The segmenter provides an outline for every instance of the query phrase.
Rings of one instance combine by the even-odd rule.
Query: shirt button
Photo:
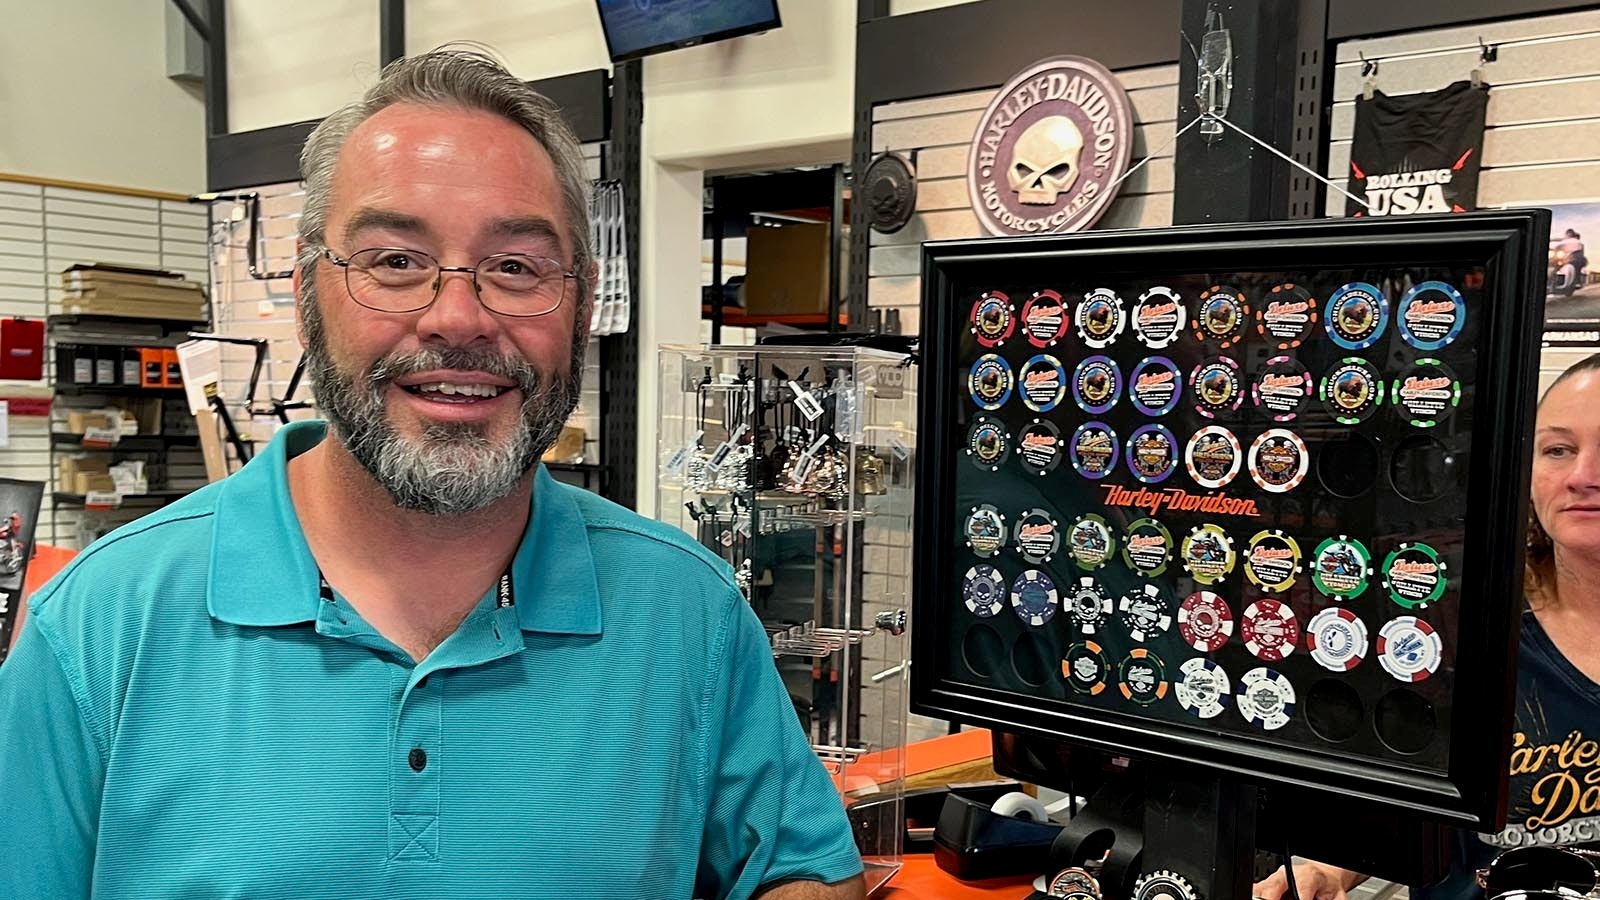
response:
[[[408,757],[408,762],[411,768],[417,772],[422,772],[425,768],[427,764],[427,754],[421,747],[415,747],[410,750]]]

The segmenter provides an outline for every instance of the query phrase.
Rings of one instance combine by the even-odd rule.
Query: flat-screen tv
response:
[[[662,52],[772,29],[782,25],[776,0],[596,0],[612,62],[620,62]]]

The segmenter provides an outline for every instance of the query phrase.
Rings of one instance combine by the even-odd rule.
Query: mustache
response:
[[[475,371],[514,381],[526,394],[540,388],[543,381],[538,371],[525,359],[499,353],[487,348],[425,347],[415,352],[407,353],[391,353],[374,362],[367,374],[371,388],[378,389],[397,379],[416,373],[442,370]]]

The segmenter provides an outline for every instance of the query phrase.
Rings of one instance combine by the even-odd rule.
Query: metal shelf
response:
[[[211,327],[208,321],[157,318],[103,314],[57,314],[46,317],[47,326],[53,332],[58,329],[66,329],[138,325],[159,327],[166,335],[194,330],[207,330]]]
[[[181,399],[186,397],[183,387],[171,388],[149,388],[132,385],[85,385],[58,382],[54,387],[55,393],[61,396],[107,395],[147,397],[162,399]]]
[[[51,447],[71,447],[83,452],[159,452],[173,446],[183,446],[198,445],[200,439],[198,435],[131,435],[121,437],[118,442],[107,447],[82,447],[83,435],[69,433],[53,432],[50,436]]]
[[[180,498],[194,491],[190,490],[154,490],[141,494],[129,494],[121,495],[121,500],[125,503],[132,501],[151,501],[162,503]],[[53,492],[52,501],[58,505],[71,506],[83,506],[87,498],[84,494],[61,492]]]

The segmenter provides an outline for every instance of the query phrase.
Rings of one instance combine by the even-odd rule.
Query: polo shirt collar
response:
[[[311,419],[285,425],[265,449],[221,485],[217,502],[208,576],[208,611],[217,620],[243,626],[282,626],[314,622],[318,614],[320,574],[295,511],[287,477],[287,460],[315,446],[326,434],[326,423]],[[602,634],[601,602],[587,526],[573,488],[556,482],[542,464],[536,472],[530,521],[513,561],[512,579],[519,625],[525,631],[574,635]]]

